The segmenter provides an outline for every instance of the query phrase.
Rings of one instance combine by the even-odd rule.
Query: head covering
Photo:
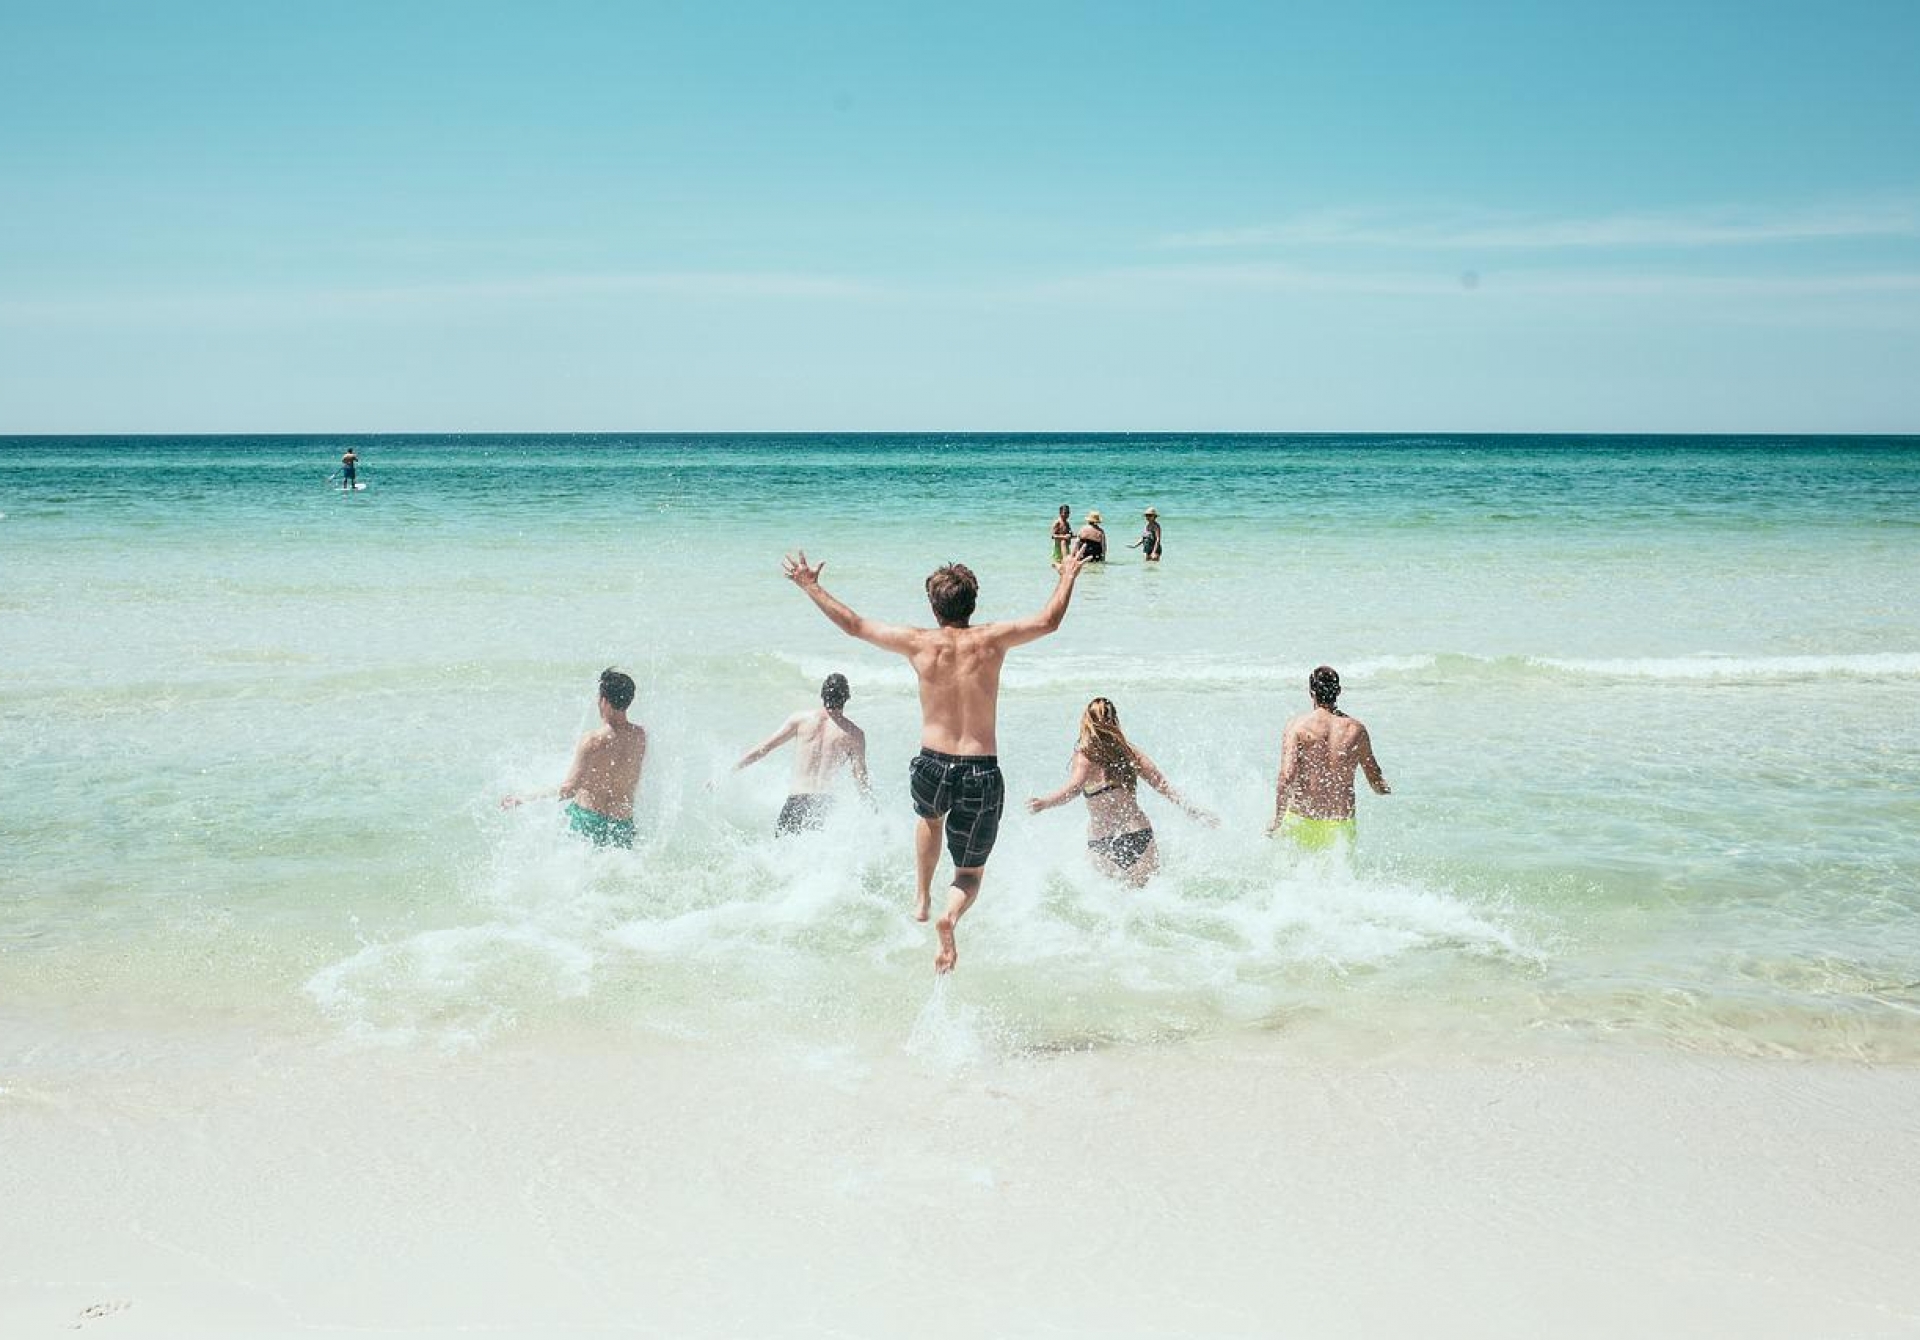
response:
[[[1144,515],[1148,517],[1157,517],[1158,513],[1156,508],[1150,506],[1145,509]]]
[[[1097,525],[1101,524],[1102,518],[1099,510],[1095,509],[1088,512],[1085,519],[1087,523]]]

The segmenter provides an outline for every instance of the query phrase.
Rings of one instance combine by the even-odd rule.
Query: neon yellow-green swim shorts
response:
[[[1357,840],[1357,827],[1355,818],[1337,819],[1312,818],[1289,811],[1283,817],[1278,833],[1290,839],[1302,851],[1326,851],[1351,847]]]

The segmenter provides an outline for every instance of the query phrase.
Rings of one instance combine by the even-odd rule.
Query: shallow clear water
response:
[[[346,439],[0,439],[0,979],[17,1008],[130,1010],[149,1020],[233,1015],[401,1045],[469,1046],[541,1027],[639,1029],[699,1039],[790,1034],[807,1044],[1047,1050],[1271,1029],[1326,1045],[1437,1036],[1498,1048],[1522,1036],[1612,1036],[1695,1049],[1916,1060],[1920,1040],[1920,439],[825,437],[360,437],[367,492],[347,497],[326,483]],[[1133,737],[1225,825],[1209,832],[1151,801],[1167,871],[1141,893],[1108,886],[1086,869],[1079,813],[1010,814],[952,984],[929,988],[930,937],[905,917],[911,875],[903,770],[918,733],[906,667],[839,634],[778,574],[785,548],[827,558],[826,585],[867,614],[919,621],[925,571],[957,557],[981,574],[983,618],[1027,612],[1051,589],[1046,529],[1059,502],[1104,510],[1118,561],[1085,577],[1063,632],[1014,656],[1003,699],[1002,756],[1015,798],[1059,785],[1084,701],[1112,695]],[[1319,661],[1343,669],[1349,709],[1369,723],[1397,794],[1363,800],[1361,852],[1349,868],[1299,862],[1262,838],[1282,724]],[[500,813],[500,793],[556,782],[605,664],[633,670],[653,744],[634,856],[581,850],[545,806]],[[784,844],[769,835],[786,780],[780,759],[730,779],[726,768],[841,668],[873,747],[880,813],[846,807],[827,833]],[[1153,570],[1124,548],[1149,502],[1164,514],[1168,560]]]

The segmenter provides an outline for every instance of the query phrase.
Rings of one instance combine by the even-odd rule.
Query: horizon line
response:
[[[1600,438],[1641,437],[1692,438],[1920,438],[1920,430],[1836,430],[1516,429],[1394,428],[1360,429],[1198,429],[1184,428],[1112,429],[1088,428],[1058,429],[931,428],[893,429],[488,429],[288,429],[260,430],[0,432],[0,442],[54,439],[90,439],[388,437],[933,437],[1278,437],[1577,437]]]

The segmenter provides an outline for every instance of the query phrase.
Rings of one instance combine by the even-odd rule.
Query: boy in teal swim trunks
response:
[[[555,790],[502,798],[502,808],[513,808],[530,800],[556,796],[567,802],[568,830],[601,847],[632,848],[635,836],[633,808],[647,747],[645,729],[626,717],[636,692],[633,679],[621,672],[609,668],[600,675],[597,705],[603,726],[580,739],[566,780]]]
[[[1336,670],[1322,665],[1310,674],[1308,684],[1313,710],[1289,722],[1284,733],[1274,818],[1267,832],[1284,834],[1303,850],[1322,851],[1350,846],[1356,838],[1354,774],[1363,770],[1372,789],[1380,795],[1391,794],[1365,725],[1336,708],[1341,686]]]

